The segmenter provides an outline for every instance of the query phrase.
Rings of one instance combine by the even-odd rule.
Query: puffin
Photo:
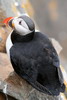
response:
[[[60,68],[60,62],[59,57],[50,39],[47,35],[42,33],[43,32],[37,31],[36,32],[35,25],[35,24],[33,20],[27,15],[24,14],[17,17],[10,17],[5,19],[4,22],[5,24],[10,26],[12,28],[12,32],[9,35],[6,41],[6,50],[10,60],[13,68],[16,73],[22,78],[27,81],[30,85],[39,91],[43,93],[45,93],[49,95],[59,95],[60,93],[65,91],[65,87],[64,80],[61,69]]]

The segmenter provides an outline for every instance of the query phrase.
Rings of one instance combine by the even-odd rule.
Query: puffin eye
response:
[[[20,26],[21,25],[21,21],[19,21]]]

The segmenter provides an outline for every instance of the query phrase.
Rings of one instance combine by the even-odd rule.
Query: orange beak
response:
[[[10,17],[6,18],[3,22],[4,23],[7,25],[8,25],[8,22],[15,17]]]

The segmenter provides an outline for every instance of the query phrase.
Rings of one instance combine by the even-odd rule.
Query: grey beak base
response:
[[[9,26],[12,27],[12,23],[13,19],[12,18],[9,22]]]

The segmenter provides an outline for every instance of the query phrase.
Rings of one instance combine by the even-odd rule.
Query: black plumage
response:
[[[10,56],[11,62],[15,71],[19,76],[23,78],[27,81],[34,87],[40,91],[46,93],[54,95],[58,95],[60,92],[64,92],[65,88],[65,86],[63,82],[63,78],[62,73],[60,67],[59,59],[55,49],[54,48],[51,42],[48,37],[40,32],[35,32],[33,33],[35,34],[31,33],[32,34],[31,38],[29,34],[27,35],[26,36],[27,41],[25,41],[24,36],[21,36],[21,37],[14,33],[16,32],[14,30],[12,34],[15,34],[11,36],[11,37],[13,44],[13,45],[10,50]],[[14,36],[14,40],[13,38]]]

